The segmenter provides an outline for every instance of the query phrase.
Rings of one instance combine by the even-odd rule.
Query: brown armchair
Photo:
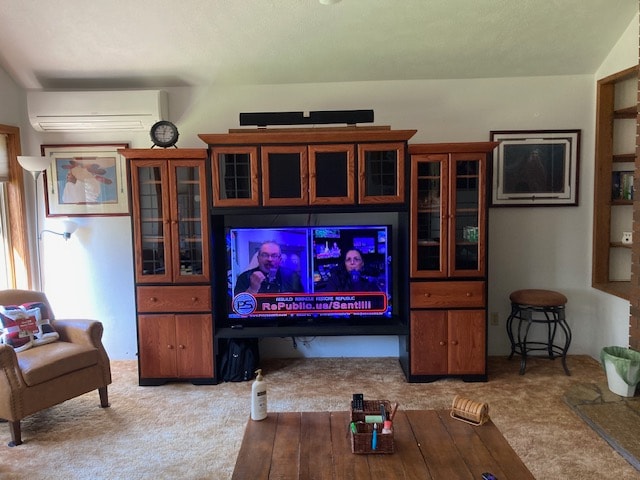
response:
[[[9,447],[22,444],[20,423],[23,418],[36,412],[53,406],[96,389],[99,393],[101,407],[109,407],[107,385],[111,384],[111,376],[109,359],[101,340],[103,332],[102,322],[90,320],[55,320],[46,296],[42,292],[12,289],[14,290],[0,290],[0,305],[20,305],[32,302],[42,302],[48,307],[52,326],[59,334],[60,340],[16,353],[10,345],[0,344],[0,418],[7,421],[10,429],[11,439]]]

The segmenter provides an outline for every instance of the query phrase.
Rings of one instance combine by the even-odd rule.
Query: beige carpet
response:
[[[250,382],[222,384],[215,386],[194,386],[190,384],[171,384],[160,387],[138,387],[135,361],[113,361],[112,366],[114,383],[110,388],[111,409],[100,409],[96,391],[23,420],[23,445],[13,448],[6,447],[9,437],[7,426],[1,424],[0,479],[228,479],[231,475],[250,409]],[[563,399],[564,393],[575,384],[605,380],[604,372],[596,360],[583,356],[573,356],[567,361],[573,376],[565,376],[559,361],[530,359],[525,376],[518,375],[519,361],[493,357],[489,359],[489,383],[470,383],[449,379],[427,384],[407,384],[395,358],[268,360],[263,365],[268,385],[269,411],[347,411],[352,392],[361,392],[369,399],[387,399],[398,402],[406,409],[449,408],[454,395],[459,394],[490,404],[490,416],[536,478],[560,480],[589,479],[638,479],[638,472],[570,409]]]

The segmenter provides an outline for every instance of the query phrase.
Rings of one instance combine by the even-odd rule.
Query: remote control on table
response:
[[[352,406],[352,410],[357,411],[363,411],[364,409],[364,405],[363,394],[359,393],[361,394],[353,394]]]

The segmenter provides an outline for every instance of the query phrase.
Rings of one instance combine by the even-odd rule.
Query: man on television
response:
[[[238,276],[234,290],[234,295],[244,292],[253,294],[262,293],[295,293],[304,292],[303,287],[299,273],[281,266],[282,253],[279,244],[274,241],[267,241],[262,243],[258,251],[257,256],[258,266],[244,272]]]

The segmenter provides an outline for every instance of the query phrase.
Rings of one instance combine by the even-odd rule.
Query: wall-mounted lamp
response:
[[[41,241],[42,237],[42,234],[46,232],[62,236],[65,240],[65,241],[69,239],[73,233],[77,230],[78,226],[75,222],[69,219],[66,219],[61,222],[63,230],[62,233],[46,229],[41,231],[38,237]]]

